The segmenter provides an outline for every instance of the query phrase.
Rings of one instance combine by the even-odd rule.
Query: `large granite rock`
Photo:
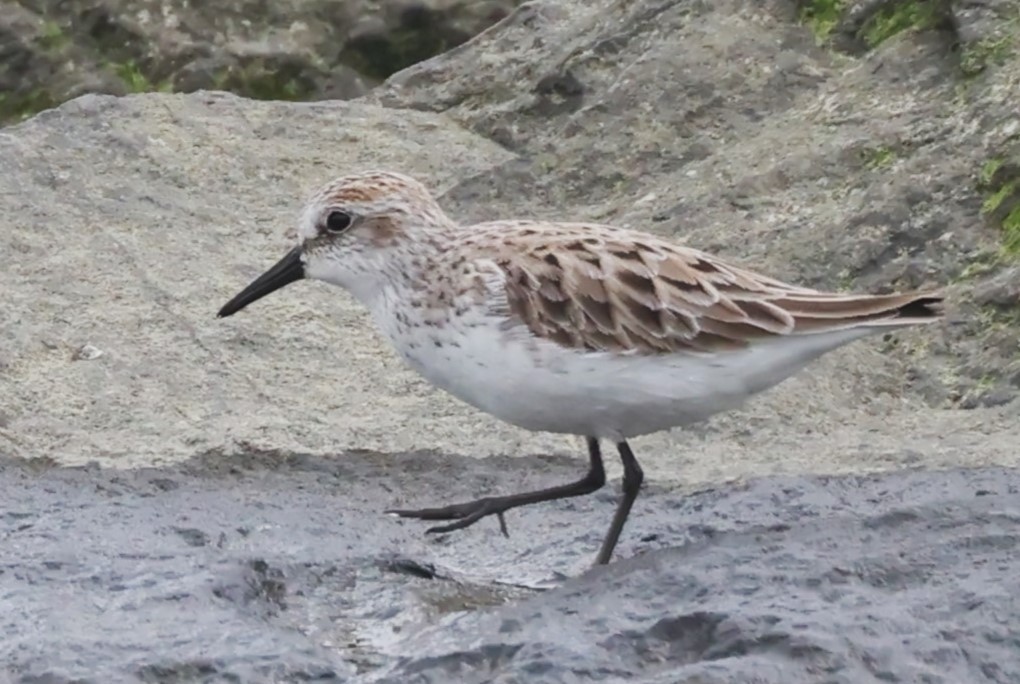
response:
[[[342,681],[732,681],[756,669],[763,682],[1012,681],[1020,663],[1005,645],[1015,638],[1016,463],[1020,270],[1011,232],[1020,181],[1020,72],[1011,3],[939,3],[939,14],[903,24],[885,3],[845,3],[844,12],[824,21],[791,2],[582,2],[532,3],[458,49],[403,71],[359,101],[297,104],[253,101],[216,93],[86,96],[0,131],[1,292],[0,361],[0,513],[8,559],[0,567],[3,661],[23,681],[97,680],[290,681],[332,674]],[[401,366],[348,296],[323,284],[299,283],[228,320],[214,319],[218,306],[289,248],[292,222],[306,193],[334,174],[384,166],[417,175],[434,188],[451,214],[466,221],[513,215],[598,219],[653,230],[809,285],[874,290],[932,285],[947,287],[956,324],[912,331],[842,349],[745,408],[699,427],[634,441],[651,483],[624,535],[620,562],[521,603],[521,586],[582,574],[609,519],[616,492],[513,514],[509,541],[484,524],[434,542],[422,540],[423,525],[381,517],[384,507],[438,503],[566,480],[583,470],[578,439],[523,433],[440,394]],[[829,480],[811,476],[906,469],[920,472]],[[714,490],[689,497],[693,483]]]
[[[840,350],[747,408],[698,428],[639,440],[638,453],[658,476],[694,482],[787,471],[853,472],[908,464],[1015,463],[1012,399],[1017,389],[1016,269],[1001,251],[1002,229],[980,213],[988,158],[1008,190],[1011,136],[1020,135],[1016,101],[1018,70],[992,64],[976,78],[957,75],[940,30],[905,31],[859,58],[832,55],[782,3],[751,9],[731,3],[605,4],[595,13],[584,3],[532,4],[455,51],[400,73],[363,102],[289,105],[210,94],[83,98],[4,131],[0,141],[0,185],[10,223],[0,240],[12,258],[3,283],[10,323],[2,331],[5,451],[67,462],[154,463],[236,445],[330,453],[351,447],[387,451],[434,448],[473,455],[579,450],[579,440],[521,433],[437,393],[398,363],[347,296],[322,284],[300,284],[227,321],[212,318],[218,305],[281,254],[304,194],[334,174],[370,166],[394,167],[418,175],[435,189],[450,213],[465,220],[517,215],[599,219],[655,230],[805,284],[866,289],[946,285],[958,324],[913,331]]]

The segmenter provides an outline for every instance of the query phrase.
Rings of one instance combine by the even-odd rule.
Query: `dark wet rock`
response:
[[[205,546],[209,541],[208,535],[201,530],[194,528],[184,528],[174,527],[174,531],[184,539],[189,545],[196,546]]]
[[[433,471],[408,467],[424,455],[342,455],[329,459],[252,453],[234,458],[211,454],[177,467],[120,472],[89,468],[30,470],[19,462],[0,462],[0,530],[6,551],[0,569],[0,658],[13,682],[183,681],[440,683],[618,681],[657,683],[754,681],[781,684],[828,682],[1011,682],[1020,677],[1020,566],[1020,517],[1013,503],[1020,490],[1017,470],[975,469],[826,478],[780,477],[693,492],[653,486],[639,501],[615,564],[592,570],[584,567],[614,506],[613,495],[513,511],[509,541],[484,523],[458,534],[426,540],[420,526],[380,514],[392,501],[391,488],[412,486],[423,500],[456,499],[487,488],[482,483],[508,471],[506,459],[429,458]],[[521,457],[512,464],[552,482],[571,477],[578,463]],[[154,494],[153,483],[169,476],[183,486]],[[196,546],[182,528],[219,542]]]

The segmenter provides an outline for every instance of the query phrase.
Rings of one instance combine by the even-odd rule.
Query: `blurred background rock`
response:
[[[171,0],[0,0],[0,125],[10,124],[84,93],[122,94],[152,91],[181,92],[225,90],[256,99],[289,100],[348,99],[358,97],[392,73],[458,45],[508,15],[521,0],[431,0],[420,2],[385,0],[290,0],[282,3],[265,0],[227,0],[207,3]]]

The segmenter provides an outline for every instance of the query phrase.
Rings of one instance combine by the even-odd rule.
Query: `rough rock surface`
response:
[[[147,680],[305,679],[332,671],[342,681],[727,681],[759,665],[762,681],[1011,681],[1017,678],[1015,578],[1019,269],[1010,224],[1020,198],[1020,87],[1015,2],[937,3],[941,14],[901,26],[889,3],[844,3],[844,13],[823,22],[796,2],[574,2],[528,4],[501,24],[445,55],[403,71],[361,100],[299,104],[251,101],[225,94],[86,96],[0,131],[0,294],[0,456],[0,512],[7,558],[0,567],[5,660],[25,682],[126,671]],[[523,602],[513,586],[582,572],[607,524],[616,492],[513,515],[510,541],[485,523],[434,544],[421,541],[422,525],[386,519],[380,511],[547,485],[582,471],[579,440],[517,431],[438,393],[400,365],[350,298],[322,284],[298,283],[227,320],[214,319],[216,308],[291,246],[288,231],[305,194],[333,174],[369,167],[391,167],[422,177],[462,221],[516,215],[597,219],[653,230],[808,285],[868,289],[945,285],[958,323],[866,341],[834,353],[740,411],[691,429],[634,441],[650,485],[625,533],[620,563]],[[428,564],[465,583],[436,584],[441,609],[426,611],[405,572],[428,575]],[[809,475],[903,470],[920,472],[824,480]],[[508,605],[473,614],[472,607],[505,599]],[[711,484],[714,492],[690,495],[691,484]]]
[[[585,572],[615,503],[609,493],[509,514],[510,537],[504,540],[493,521],[424,544],[419,526],[378,515],[399,486],[425,502],[500,491],[492,473],[526,467],[530,486],[575,476],[576,464],[567,458],[477,459],[428,453],[389,455],[354,453],[335,458],[251,453],[232,456],[208,454],[177,466],[120,471],[91,468],[42,468],[0,459],[0,535],[5,551],[0,567],[0,678],[15,682],[273,682],[334,681],[355,684],[536,684],[591,681],[650,684],[862,684],[866,682],[1004,684],[1020,679],[1020,506],[1020,471],[1013,469],[920,470],[883,476],[779,477],[683,495],[653,484],[638,503],[617,564]]]

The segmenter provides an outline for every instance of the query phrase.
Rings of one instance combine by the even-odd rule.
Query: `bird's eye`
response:
[[[327,217],[325,226],[328,231],[337,233],[342,231],[349,227],[352,221],[351,217],[348,213],[338,210],[334,210],[329,213]]]

